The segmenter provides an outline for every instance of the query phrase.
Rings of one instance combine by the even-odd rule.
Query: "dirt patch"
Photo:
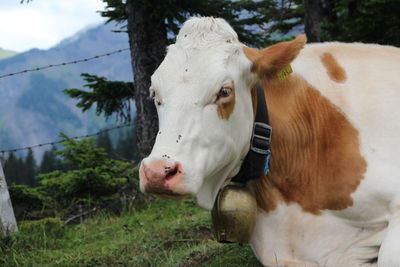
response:
[[[212,231],[209,227],[203,226],[199,226],[189,230],[177,229],[173,230],[173,234],[171,235],[175,237],[174,239],[167,240],[161,243],[162,244],[158,244],[154,247],[161,247],[164,249],[171,249],[171,248],[180,244],[187,243],[200,243],[206,241],[215,239]]]
[[[200,252],[193,252],[177,266],[182,267],[186,267],[199,266],[214,258],[215,256],[215,255],[211,253],[209,254],[205,254],[205,255]]]
[[[210,227],[202,226],[198,226],[200,227],[197,227],[196,231],[201,239],[206,240],[211,240],[215,239],[212,229],[208,228]]]

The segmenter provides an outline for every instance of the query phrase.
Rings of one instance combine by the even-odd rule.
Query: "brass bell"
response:
[[[220,190],[218,194],[212,210],[212,218],[215,234],[218,242],[225,243],[248,243],[250,239],[256,222],[257,214],[257,203],[255,197],[249,191],[244,184],[240,183],[231,182]]]

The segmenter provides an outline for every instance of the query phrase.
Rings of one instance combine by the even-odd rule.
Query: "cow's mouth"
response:
[[[145,189],[145,191],[148,193],[154,194],[160,196],[168,196],[173,197],[180,196],[182,195],[175,192],[168,188],[168,186],[164,183],[157,181],[150,181],[146,184]]]

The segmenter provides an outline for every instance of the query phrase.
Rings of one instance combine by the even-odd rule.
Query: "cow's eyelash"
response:
[[[217,94],[218,99],[219,98],[222,98],[230,96],[232,92],[232,89],[228,87],[221,87],[221,88]]]
[[[229,86],[222,86],[216,95],[215,102],[216,102],[220,100],[228,99],[231,95],[233,92],[233,88],[232,88]]]

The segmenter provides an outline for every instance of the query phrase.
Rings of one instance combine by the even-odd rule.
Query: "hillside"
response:
[[[31,145],[55,140],[61,131],[70,135],[79,135],[94,132],[103,127],[107,126],[105,119],[94,115],[94,111],[83,114],[75,106],[75,102],[64,95],[61,90],[68,88],[83,88],[84,83],[79,75],[83,72],[103,76],[111,80],[120,80],[127,81],[132,80],[129,50],[118,54],[78,64],[64,66],[0,79],[0,149],[7,149],[15,147]],[[41,50],[35,49],[4,59],[0,60],[0,75],[32,68],[90,57],[128,47],[128,39],[126,34],[112,32],[116,25],[100,25],[93,28],[84,30],[71,37],[64,40],[56,46],[48,50]],[[107,125],[117,124],[111,119]]]
[[[55,219],[47,219],[40,221],[20,222],[20,233],[15,234],[11,240],[4,239],[0,241],[0,265],[5,267],[10,266],[118,266],[122,267],[145,266],[177,266],[181,267],[202,266],[261,266],[248,245],[228,244],[221,244],[216,242],[212,235],[210,213],[199,208],[193,203],[188,201],[181,203],[171,201],[153,200],[148,200],[146,207],[132,212],[126,212],[120,216],[113,216],[106,214],[99,214],[75,226],[60,226],[60,222]]]
[[[13,51],[7,50],[0,48],[0,60],[3,59],[11,57],[17,54],[17,53]]]

